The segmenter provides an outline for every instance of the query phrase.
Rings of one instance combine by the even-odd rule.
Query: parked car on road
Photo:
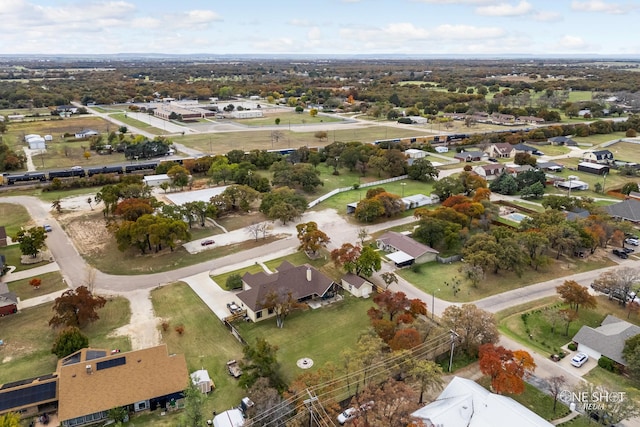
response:
[[[43,227],[46,233],[47,232],[52,232],[52,227],[48,224],[44,224]]]
[[[201,246],[208,246],[213,244],[216,242],[212,239],[206,239],[202,241],[201,242]]]
[[[612,253],[622,259],[626,259],[628,258],[628,254],[624,251],[623,250],[613,249]]]
[[[635,246],[639,246],[640,244],[640,240],[636,238],[631,237],[626,239],[625,238],[625,243]]]
[[[580,367],[585,364],[588,360],[588,355],[584,353],[580,352],[575,355],[571,360],[571,364],[576,367]]]

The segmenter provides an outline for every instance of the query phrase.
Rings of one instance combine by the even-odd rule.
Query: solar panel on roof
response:
[[[78,352],[78,353],[72,355],[63,360],[62,365],[69,365],[77,363],[79,363],[81,359],[81,353]]]
[[[30,379],[25,379],[12,382],[3,384],[0,388],[0,390],[5,389],[16,387],[31,383],[38,378],[28,378]]]
[[[47,383],[34,385],[34,386],[9,391],[5,393],[2,393],[0,401],[0,412],[3,411],[57,398],[56,397],[56,381],[52,381]]]
[[[110,368],[123,365],[126,364],[126,357],[122,356],[124,357],[120,357],[104,361],[98,362],[97,362],[96,366],[96,370],[101,370]]]
[[[98,350],[87,350],[86,353],[86,360],[92,360],[105,357],[107,355],[106,351]]]

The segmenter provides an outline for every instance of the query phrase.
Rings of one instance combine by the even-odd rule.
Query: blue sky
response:
[[[640,55],[640,0],[504,0],[272,0],[115,0],[111,1],[73,0],[1,0],[0,5],[0,54],[91,54],[146,53],[184,54],[193,53],[228,54],[335,54],[484,55],[532,54],[538,56],[563,54]]]

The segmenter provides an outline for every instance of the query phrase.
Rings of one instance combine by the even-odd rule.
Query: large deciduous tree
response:
[[[46,233],[43,227],[33,227],[26,230],[22,230],[18,231],[16,239],[19,243],[20,250],[23,255],[28,255],[35,258],[43,247],[45,246],[45,240],[47,237]]]
[[[572,280],[567,280],[561,285],[556,288],[557,292],[563,300],[566,303],[577,312],[580,306],[587,308],[595,308],[597,305],[597,300],[589,292],[588,288],[580,285],[576,282]]]
[[[450,306],[446,308],[441,319],[445,325],[457,334],[459,342],[458,348],[469,355],[476,356],[479,347],[483,344],[496,343],[499,338],[499,333],[497,329],[497,322],[493,314],[485,311],[472,304],[465,304],[461,306]]]
[[[431,182],[437,178],[439,174],[439,170],[434,167],[429,160],[425,159],[416,159],[411,166],[408,167],[408,175],[411,179],[420,181],[425,182]]]
[[[366,277],[370,277],[375,271],[379,271],[381,268],[381,256],[376,250],[369,246],[365,246],[362,250],[359,256],[355,262],[355,273],[362,276]]]
[[[97,310],[103,307],[106,303],[106,299],[100,296],[93,295],[91,291],[85,286],[81,286],[74,290],[67,290],[59,297],[55,299],[53,309],[56,314],[53,317],[49,322],[49,325],[54,327],[62,325],[81,328],[85,326],[89,323],[99,319]]]
[[[259,378],[267,378],[269,381],[269,386],[281,391],[284,389],[285,385],[279,374],[279,364],[277,360],[277,355],[278,347],[270,344],[263,338],[256,338],[255,344],[249,344],[243,348],[244,360],[240,363],[244,373],[239,379],[241,387],[250,387],[254,385]]]
[[[330,255],[331,259],[336,267],[342,267],[345,271],[349,273],[353,273],[356,269],[356,260],[360,257],[361,251],[361,247],[358,245],[354,245],[350,243],[345,243],[339,248],[335,249],[331,251]]]
[[[532,374],[536,366],[531,355],[523,350],[518,350],[512,351],[500,346],[495,346],[491,343],[480,346],[479,351],[479,363],[482,373],[490,377],[493,391],[499,394],[507,393],[520,394],[524,391],[524,378]]]
[[[312,222],[298,224],[296,227],[297,232],[297,236],[300,242],[298,249],[303,251],[310,257],[315,257],[320,249],[326,247],[330,240],[330,238],[323,232],[319,229],[316,222],[310,221]]]

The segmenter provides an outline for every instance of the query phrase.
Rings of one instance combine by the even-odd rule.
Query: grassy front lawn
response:
[[[37,263],[31,264],[21,264],[21,258],[22,254],[20,250],[19,245],[12,245],[1,249],[3,255],[5,255],[7,265],[16,267],[16,271],[23,271],[48,264],[50,261],[42,261]]]
[[[613,153],[616,160],[620,160],[636,162],[640,162],[640,154],[638,151],[639,145],[637,144],[626,142],[618,142],[606,148]]]
[[[570,409],[560,401],[557,402],[556,413],[553,412],[554,399],[549,395],[543,392],[530,384],[525,382],[525,391],[520,395],[504,393],[504,395],[513,399],[541,417],[549,421],[562,418],[570,413]],[[491,382],[489,377],[485,376],[478,381],[478,383],[489,390]]]
[[[275,319],[268,319],[254,324],[244,322],[235,324],[244,339],[251,344],[259,337],[265,337],[270,344],[278,346],[278,358],[284,380],[288,383],[304,371],[296,366],[296,361],[301,358],[307,357],[315,361],[311,371],[330,362],[339,366],[341,352],[354,347],[360,334],[366,331],[369,326],[369,319],[365,312],[374,304],[369,300],[356,298],[346,295],[344,300],[319,309],[296,312],[287,318],[282,329],[277,328]]]
[[[565,333],[566,323],[559,321],[554,333],[551,332],[551,326],[545,317],[545,311],[554,308],[568,308],[557,298],[553,297],[531,302],[511,309],[507,312],[499,314],[499,328],[501,332],[517,340],[527,346],[534,348],[544,354],[554,354],[558,352],[561,346],[567,344],[583,325],[598,327],[606,316],[610,314],[637,324],[640,323],[638,316],[632,316],[627,320],[627,311],[615,301],[611,301],[605,296],[597,296],[598,306],[594,309],[588,309],[580,308],[578,312],[579,318],[570,324],[567,335]],[[526,324],[522,318],[526,312]]]
[[[15,237],[22,227],[28,227],[33,224],[30,215],[24,207],[19,205],[7,203],[0,203],[0,218],[2,218],[2,224],[5,228],[7,236]]]
[[[430,294],[435,291],[438,298],[454,302],[469,302],[506,291],[541,282],[582,272],[614,265],[612,261],[606,257],[583,260],[571,257],[568,268],[566,258],[559,261],[553,260],[551,264],[545,268],[541,268],[537,271],[527,268],[520,277],[510,271],[502,271],[498,274],[488,273],[485,278],[477,287],[473,287],[470,282],[457,270],[463,265],[462,263],[442,264],[435,262],[423,264],[417,273],[409,269],[401,269],[397,271],[399,275],[420,289]],[[455,280],[454,276],[459,279],[460,291],[454,296],[452,284]],[[446,287],[445,282],[451,284]]]
[[[155,314],[168,322],[169,326],[168,330],[162,332],[162,339],[167,344],[169,353],[185,354],[189,373],[202,368],[207,369],[216,387],[207,400],[205,414],[210,414],[214,410],[221,412],[239,404],[240,400],[244,395],[245,391],[238,386],[236,380],[227,373],[226,362],[231,359],[242,359],[242,346],[223,325],[213,313],[191,289],[188,285],[181,283],[175,283],[152,291],[151,295]],[[176,325],[183,325],[185,329],[183,335],[179,335],[174,329]]]
[[[587,373],[584,377],[587,381],[597,385],[601,384],[611,391],[620,392],[625,392],[626,394],[625,398],[633,400],[636,402],[640,402],[640,389],[639,384],[621,375],[610,372],[598,366]]]
[[[60,272],[51,272],[38,276],[42,281],[39,289],[33,288],[29,283],[33,278],[24,279],[8,283],[9,290],[14,293],[23,301],[32,298],[58,291],[62,291],[68,288],[63,282],[63,278]]]
[[[57,357],[50,352],[52,344],[57,332],[47,325],[52,315],[53,302],[24,310],[16,314],[0,318],[0,339],[4,340],[1,356],[0,384],[52,373],[56,369]],[[100,319],[92,324],[88,325],[83,331],[89,338],[89,346],[96,348],[130,350],[131,346],[128,337],[109,337],[108,334],[115,329],[129,322],[130,314],[128,300],[118,297],[109,300],[103,309],[98,312]]]

